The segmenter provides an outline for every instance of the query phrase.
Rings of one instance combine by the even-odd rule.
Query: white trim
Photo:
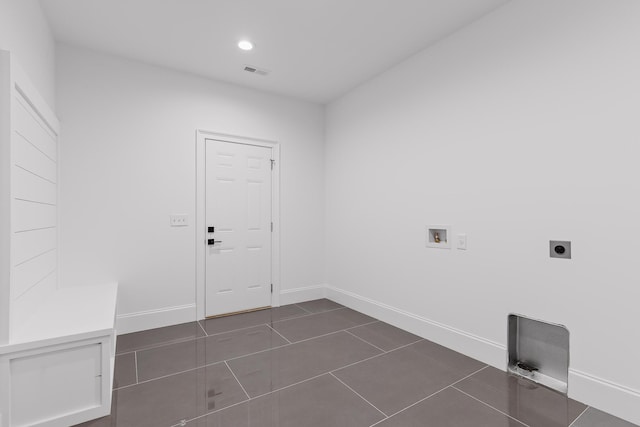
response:
[[[189,304],[180,306],[168,307],[158,309],[117,315],[117,327],[118,334],[123,334],[162,327],[175,325],[190,322],[196,320],[196,304]]]
[[[569,396],[586,404],[626,420],[632,423],[640,425],[640,411],[637,410],[640,406],[640,391],[598,377],[575,369],[569,369],[569,382],[571,385],[569,389]]]
[[[400,328],[474,358],[502,370],[506,370],[506,346],[501,344],[423,317],[353,293],[328,285],[326,289],[326,297],[329,299]]]
[[[272,277],[273,289],[271,306],[276,307],[280,306],[280,225],[280,145],[277,141],[212,132],[198,129],[196,134],[196,242],[196,319],[205,319],[205,289],[206,285],[205,274],[205,247],[204,242],[206,238],[206,205],[205,201],[206,195],[205,187],[206,175],[205,139],[214,139],[229,142],[267,147],[271,148],[275,164],[272,177],[272,219],[274,227],[272,235]]]
[[[23,105],[27,104],[30,110],[35,114],[37,122],[42,125],[44,131],[55,139],[57,148],[59,150],[58,136],[60,132],[60,124],[53,111],[42,97],[27,75],[15,60],[15,56],[10,51],[0,50],[0,273],[0,345],[10,342],[16,329],[15,316],[16,307],[14,302],[18,296],[12,294],[11,278],[13,273],[12,251],[13,235],[11,231],[12,221],[12,208],[13,198],[11,185],[13,165],[12,140],[15,136],[13,129],[13,109],[16,101]],[[57,197],[56,204],[56,217],[59,222],[59,185],[56,184]],[[58,158],[56,160],[56,173],[59,174]],[[59,261],[56,259],[56,270],[59,270]],[[58,240],[55,247],[59,250],[60,245]]]
[[[505,371],[507,362],[507,351],[506,346],[461,330],[388,305],[332,286],[326,285],[326,297],[345,306],[356,310],[454,350],[492,366]],[[640,425],[640,414],[637,410],[640,405],[640,391],[598,377],[575,369],[569,368],[569,396],[574,399],[636,424]]]
[[[290,289],[285,289],[280,292],[280,301],[281,305],[286,305],[315,300],[325,298],[326,290],[326,285],[316,285],[312,286],[302,287]]]
[[[11,152],[12,123],[11,116],[12,95],[11,82],[11,57],[9,52],[0,50],[0,345],[8,343],[10,338],[11,298],[10,288],[11,254],[11,173],[12,169]],[[0,401],[5,401],[4,395],[4,389],[0,393]],[[9,415],[0,415],[0,425],[3,418]]]

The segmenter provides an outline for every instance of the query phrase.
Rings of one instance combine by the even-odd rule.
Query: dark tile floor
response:
[[[465,356],[328,300],[317,300],[283,307],[118,336],[112,412],[110,416],[80,425],[84,427],[169,427],[182,425],[193,427],[447,427],[628,427],[632,425],[528,381],[511,376]]]

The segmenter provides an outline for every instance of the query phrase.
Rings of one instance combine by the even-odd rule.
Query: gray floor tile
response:
[[[277,322],[271,326],[286,338],[293,342],[302,340],[358,326],[367,323],[375,321],[375,319],[353,310],[346,308],[337,310],[315,314],[300,318]]]
[[[336,376],[342,380],[388,416],[430,395],[480,369],[485,365],[480,362],[429,341],[421,341],[417,343],[335,372]]]
[[[556,392],[525,379],[513,376],[494,368],[490,367],[457,384],[457,388],[527,424],[531,427],[567,427],[586,409],[585,405]]]
[[[202,329],[196,321],[182,324],[122,335],[117,336],[117,353],[124,353],[142,349],[154,347],[159,345],[184,341],[197,338],[205,335]]]
[[[635,424],[633,424],[593,408],[588,408],[584,414],[575,422],[572,427],[639,427]]]
[[[119,427],[167,427],[175,424],[184,419],[188,419],[247,400],[246,396],[225,364],[221,363],[185,373],[179,374],[114,391],[114,403],[111,416],[91,422],[79,425],[83,427],[105,427],[113,425]]]
[[[255,397],[336,369],[381,353],[380,351],[345,332],[339,332],[334,334],[241,358],[230,361],[229,365],[251,397]]]
[[[334,378],[328,374],[320,377],[224,410],[188,424],[189,427],[259,427],[367,427],[383,418],[381,414]]]
[[[337,303],[327,299],[320,299],[316,300],[299,303],[297,305],[308,311],[312,313],[317,313],[344,307],[343,305]]]
[[[230,316],[211,319],[206,319],[201,322],[208,335],[232,331],[238,329],[250,327],[265,324],[270,324],[277,321],[302,316],[310,314],[294,304],[285,306]]]
[[[350,329],[349,332],[380,348],[385,351],[389,351],[394,349],[420,340],[420,337],[395,327],[383,322],[377,322],[370,324]]]
[[[128,354],[118,355],[115,357],[114,380],[113,388],[117,388],[131,385],[136,383],[136,376],[135,353],[126,353]]]
[[[377,427],[525,427],[524,425],[453,389],[448,388],[377,425]]]
[[[285,340],[266,325],[259,326],[169,345],[137,352],[139,381],[144,381],[152,379],[240,356],[287,344]]]

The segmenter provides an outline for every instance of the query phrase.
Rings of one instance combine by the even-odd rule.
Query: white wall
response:
[[[324,218],[323,141],[324,111],[321,106],[266,94],[85,50],[58,45],[58,112],[64,132],[61,154],[61,231],[62,285],[71,285],[116,280],[120,283],[118,314],[127,318],[125,329],[156,326],[195,319],[195,239],[196,129],[275,140],[281,144],[281,285],[284,290],[324,284]],[[185,228],[169,228],[169,217],[171,213],[188,214],[191,225]]]
[[[55,43],[41,6],[37,0],[0,0],[0,50],[9,50],[21,65],[49,106],[53,109],[55,101]]]
[[[639,246],[635,240],[640,232],[639,172],[640,108],[640,3],[634,0],[545,0],[533,2],[517,0],[369,82],[328,106],[326,135],[327,273],[330,295],[366,310],[390,313],[386,319],[408,325],[423,322],[432,337],[504,369],[508,313],[518,313],[568,326],[571,334],[571,395],[640,424],[640,371],[629,368],[629,362],[640,360],[638,300],[640,296]],[[451,224],[455,233],[468,233],[468,251],[424,248],[426,224]],[[548,240],[573,240],[573,259],[569,261],[549,258]]]

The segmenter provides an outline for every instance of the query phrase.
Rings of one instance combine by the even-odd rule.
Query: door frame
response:
[[[233,135],[197,129],[196,134],[196,227],[195,237],[196,253],[196,311],[197,319],[204,319],[206,311],[206,240],[207,236],[206,229],[206,139],[242,144],[272,148],[272,155],[275,162],[272,175],[272,206],[271,211],[273,226],[271,245],[272,252],[271,269],[273,288],[271,303],[273,307],[278,307],[280,303],[280,144],[276,141],[244,136]]]

